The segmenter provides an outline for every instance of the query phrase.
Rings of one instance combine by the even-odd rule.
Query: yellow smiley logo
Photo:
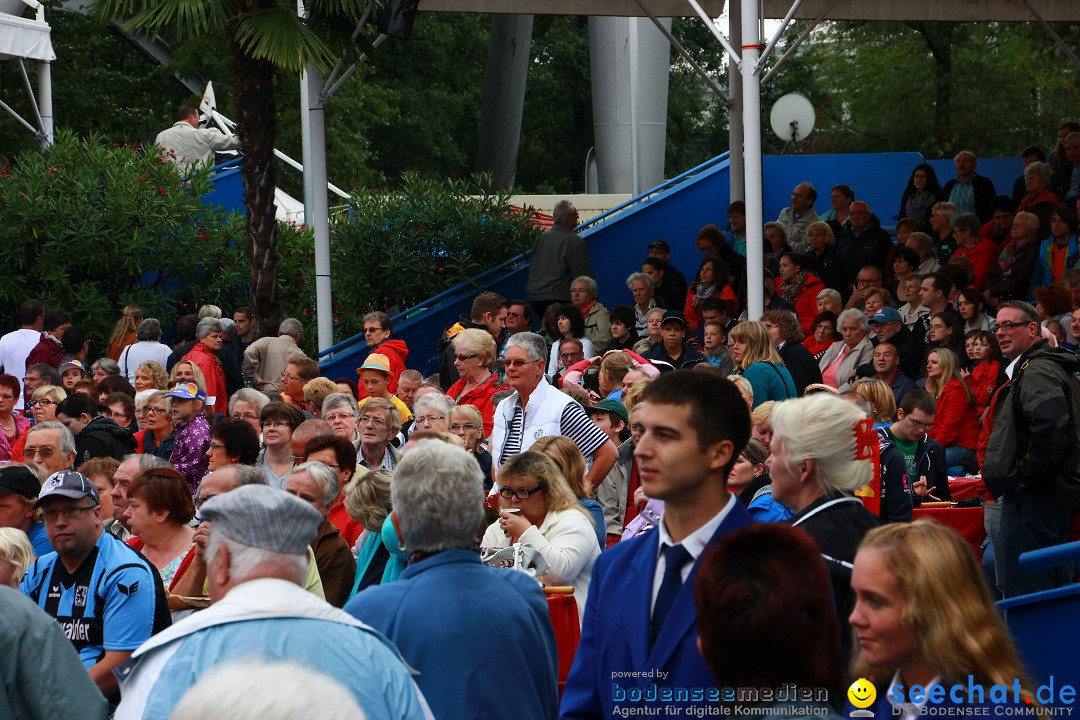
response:
[[[876,698],[876,689],[874,685],[864,678],[860,678],[849,687],[847,694],[850,703],[857,708],[866,708],[873,704]]]

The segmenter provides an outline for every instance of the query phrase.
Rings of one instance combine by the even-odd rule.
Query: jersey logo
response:
[[[121,593],[127,596],[130,596],[137,592],[139,583],[136,581],[126,586],[118,582],[117,586]]]
[[[86,603],[88,588],[85,586],[78,586],[75,593],[74,602],[74,607],[84,607]]]
[[[47,598],[58,598],[61,596],[60,587],[59,585],[50,585],[50,590]]]

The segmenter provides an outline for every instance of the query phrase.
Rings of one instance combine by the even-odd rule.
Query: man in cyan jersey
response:
[[[118,683],[112,671],[154,633],[171,624],[160,575],[140,553],[104,531],[99,494],[92,481],[76,471],[61,471],[50,476],[42,488],[35,508],[41,507],[48,537],[56,551],[35,561],[21,583],[21,591],[57,620],[76,649],[91,678],[106,697],[115,696]]]

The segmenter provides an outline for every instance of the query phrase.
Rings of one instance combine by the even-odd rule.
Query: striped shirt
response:
[[[608,440],[607,436],[596,424],[591,421],[581,405],[575,401],[564,406],[560,419],[560,433],[573,441],[584,457],[588,458]],[[537,438],[531,438],[525,441],[523,432],[524,410],[519,404],[514,407],[513,417],[508,425],[506,441],[504,445],[500,464],[508,460],[513,456],[530,448]]]

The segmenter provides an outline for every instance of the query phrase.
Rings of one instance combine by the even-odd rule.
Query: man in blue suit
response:
[[[581,641],[562,697],[561,718],[611,717],[617,709],[630,708],[713,704],[719,699],[710,670],[698,653],[693,585],[698,561],[706,547],[722,536],[751,524],[750,515],[727,490],[727,475],[750,437],[751,423],[747,407],[733,383],[712,374],[686,370],[664,374],[648,385],[634,419],[637,441],[634,453],[645,494],[666,502],[662,522],[655,530],[621,543],[601,555],[595,564],[584,616]]]

